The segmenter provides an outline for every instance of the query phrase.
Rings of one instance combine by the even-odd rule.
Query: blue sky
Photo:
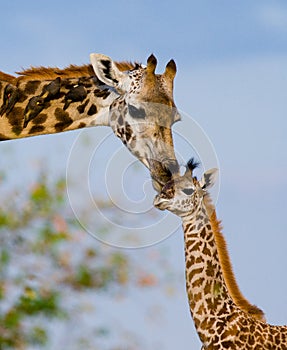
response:
[[[86,52],[98,50],[119,59],[144,60],[150,52],[155,52],[162,62],[172,56],[179,62],[181,68],[196,63],[220,60],[244,58],[253,55],[285,54],[286,50],[287,11],[285,1],[244,1],[238,2],[222,1],[218,2],[206,1],[199,2],[191,1],[179,1],[176,5],[172,0],[164,3],[149,1],[113,1],[105,2],[84,0],[80,5],[74,1],[68,3],[52,0],[47,3],[28,1],[23,4],[18,0],[1,4],[1,11],[4,15],[1,21],[1,29],[3,33],[3,48],[1,54],[5,69],[12,71],[31,64],[64,65],[70,63],[80,63],[88,61]]]
[[[173,57],[177,61],[178,71],[175,83],[175,98],[178,107],[193,118],[210,138],[219,160],[221,173],[221,186],[218,202],[219,216],[222,220],[237,278],[244,294],[265,310],[267,318],[271,323],[287,324],[287,304],[286,255],[287,233],[284,219],[286,215],[287,169],[286,142],[287,120],[287,1],[269,1],[261,0],[233,2],[229,1],[99,1],[64,2],[57,1],[41,2],[12,0],[1,4],[1,70],[11,73],[33,65],[65,66],[71,63],[78,64],[87,63],[90,51],[107,54],[116,60],[134,60],[144,62],[152,51],[158,58],[158,71],[162,70],[169,59]],[[51,167],[51,171],[65,171],[67,157],[77,134],[70,133],[64,135],[9,142],[18,158],[16,167],[5,151],[8,146],[1,145],[1,167],[10,169],[11,177],[16,183],[18,172],[32,162],[33,157],[44,154],[43,158]],[[162,348],[168,350],[179,344],[181,349],[191,349],[190,342],[195,344],[194,348],[199,348],[188,313],[180,291],[181,297],[165,311],[167,332],[170,336]],[[180,271],[183,266],[181,230],[163,243],[173,251],[171,259]],[[127,328],[134,328],[138,319],[131,316],[123,321]],[[55,158],[56,146],[61,147],[62,153]]]

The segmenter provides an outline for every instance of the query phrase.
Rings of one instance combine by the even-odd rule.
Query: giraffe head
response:
[[[93,68],[99,80],[111,88],[117,95],[109,109],[109,124],[115,133],[135,156],[150,170],[154,186],[156,190],[160,191],[163,185],[170,180],[173,174],[178,174],[179,167],[174,153],[173,142],[171,127],[176,121],[180,120],[180,116],[175,105],[173,97],[173,83],[176,72],[176,63],[172,60],[168,62],[163,74],[155,74],[157,62],[156,58],[152,55],[148,58],[146,66],[136,65],[135,68],[129,71],[120,71],[115,62],[105,55],[99,54],[91,54],[90,57]]]
[[[196,209],[207,193],[207,190],[213,186],[216,181],[218,170],[215,168],[209,170],[204,173],[202,179],[199,181],[192,175],[193,171],[198,165],[192,158],[187,165],[185,174],[183,176],[172,179],[163,187],[161,192],[155,197],[154,205],[161,210],[165,210],[166,209],[181,217],[188,215]]]

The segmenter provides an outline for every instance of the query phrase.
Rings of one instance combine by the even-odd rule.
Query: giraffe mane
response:
[[[217,219],[216,212],[209,195],[205,196],[205,202],[208,213],[218,252],[219,259],[222,269],[224,279],[228,290],[234,302],[239,308],[247,313],[254,318],[261,321],[266,322],[264,312],[259,308],[255,305],[252,305],[243,295],[240,290],[235,277],[233,270],[231,261],[229,255],[226,241],[222,233],[222,229],[221,222]]]
[[[9,83],[11,84],[15,84],[17,78],[16,77],[0,71],[0,81],[4,81]]]
[[[36,67],[31,67],[15,73],[19,75],[18,77],[14,77],[1,72],[0,73],[0,79],[7,81],[8,78],[10,83],[14,83],[19,80],[23,81],[32,80],[53,80],[58,77],[65,78],[69,78],[90,77],[95,75],[92,65],[91,64],[81,65],[82,66],[75,65],[71,65],[63,69],[56,67],[42,67],[44,66]],[[121,62],[114,62],[120,71],[131,70],[137,68],[140,64],[126,61]]]

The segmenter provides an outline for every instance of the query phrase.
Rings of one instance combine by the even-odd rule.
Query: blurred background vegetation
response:
[[[155,289],[159,296],[163,295],[172,297],[177,277],[165,256],[166,251],[152,248],[136,250],[126,250],[113,248],[101,243],[87,234],[81,227],[75,218],[67,199],[65,177],[49,177],[49,173],[42,164],[38,170],[38,174],[33,182],[23,185],[10,185],[8,179],[9,175],[2,171],[0,179],[0,193],[2,200],[0,206],[0,349],[62,349],[64,339],[69,338],[68,349],[104,349],[111,350],[144,349],[141,339],[141,334],[127,330],[115,318],[120,315],[113,314],[113,303],[124,303],[139,290],[143,290],[147,293]],[[140,310],[156,316],[161,308],[151,297],[151,303]],[[127,309],[127,314],[134,311]],[[86,214],[88,208],[83,208]]]

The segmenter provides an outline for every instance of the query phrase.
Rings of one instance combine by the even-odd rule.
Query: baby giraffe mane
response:
[[[220,264],[222,268],[223,276],[228,290],[234,302],[239,308],[247,313],[254,318],[261,321],[266,322],[265,317],[263,311],[256,306],[251,304],[242,294],[237,283],[233,270],[228,251],[226,241],[222,233],[222,229],[220,221],[217,219],[216,212],[209,195],[205,195],[205,203],[208,213],[215,241],[217,247]]]
[[[63,69],[56,67],[42,67],[44,66],[37,67],[33,67],[17,72],[18,76],[19,77],[10,75],[0,71],[0,80],[15,84],[19,81],[38,80],[53,80],[59,77],[64,79],[71,78],[90,77],[95,75],[92,65],[91,64],[81,65],[82,66],[75,65],[71,65]],[[120,71],[132,70],[138,67],[140,64],[126,61],[121,62],[114,62]]]

